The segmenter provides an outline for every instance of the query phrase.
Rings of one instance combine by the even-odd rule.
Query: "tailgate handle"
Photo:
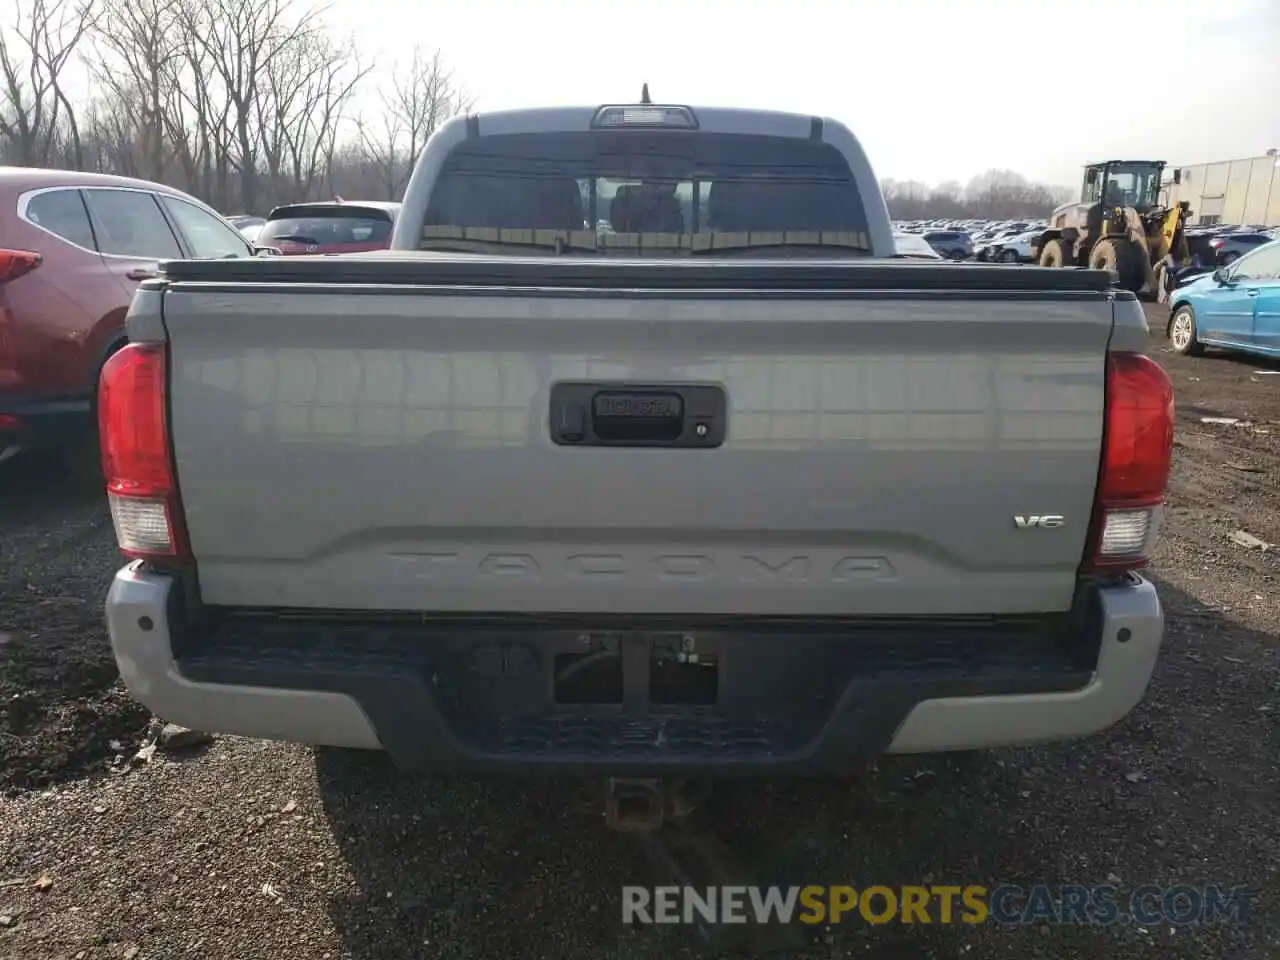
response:
[[[723,389],[717,385],[702,385],[578,383],[557,383],[551,388],[549,421],[553,441],[559,445],[603,446],[715,447],[722,444],[725,435],[726,403]]]
[[[679,438],[684,428],[684,407],[682,398],[677,394],[644,393],[601,391],[592,398],[592,425],[596,436],[603,440],[623,441],[628,440],[673,441]]]

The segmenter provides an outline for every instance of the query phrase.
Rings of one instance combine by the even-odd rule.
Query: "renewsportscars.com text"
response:
[[[720,923],[777,923],[834,924],[844,922],[924,924],[982,924],[1021,925],[1039,922],[1096,926],[1133,923],[1141,925],[1247,922],[1249,895],[1245,887],[1141,885],[1123,898],[1115,886],[982,885],[876,886],[865,887],[811,885],[802,887],[623,887],[622,916],[624,923],[659,924]]]

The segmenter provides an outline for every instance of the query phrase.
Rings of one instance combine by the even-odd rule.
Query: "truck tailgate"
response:
[[[163,319],[170,345],[170,411],[178,482],[203,602],[231,606],[495,613],[654,613],[756,615],[923,615],[1051,612],[1069,608],[1085,544],[1100,457],[1106,353],[1114,304],[1106,290],[1004,288],[992,283],[905,289],[786,290],[511,288],[336,282],[286,285],[171,281],[163,295]],[[578,446],[553,441],[552,387],[565,382],[631,392],[670,385],[724,401],[719,445]]]

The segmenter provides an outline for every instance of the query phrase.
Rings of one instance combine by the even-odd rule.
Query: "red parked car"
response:
[[[125,342],[123,319],[139,282],[156,275],[158,261],[170,259],[251,257],[256,248],[215,211],[189,195],[160,184],[120,177],[56,170],[0,167],[0,460],[15,446],[37,445],[45,441],[92,437],[93,411],[99,372],[105,359]]]
[[[257,244],[275,248],[282,255],[308,255],[365,252],[388,248],[400,203],[374,201],[366,202],[345,201],[339,198],[332,201],[291,204],[273,209],[256,237]]]

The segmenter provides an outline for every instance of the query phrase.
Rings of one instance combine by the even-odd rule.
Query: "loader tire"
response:
[[[1068,255],[1066,245],[1060,239],[1054,239],[1047,242],[1042,249],[1038,264],[1042,267],[1061,268],[1073,265]]]
[[[1096,244],[1090,254],[1089,268],[1107,270],[1115,274],[1121,287],[1135,291],[1143,286],[1145,281],[1133,246],[1125,239],[1103,239]]]

